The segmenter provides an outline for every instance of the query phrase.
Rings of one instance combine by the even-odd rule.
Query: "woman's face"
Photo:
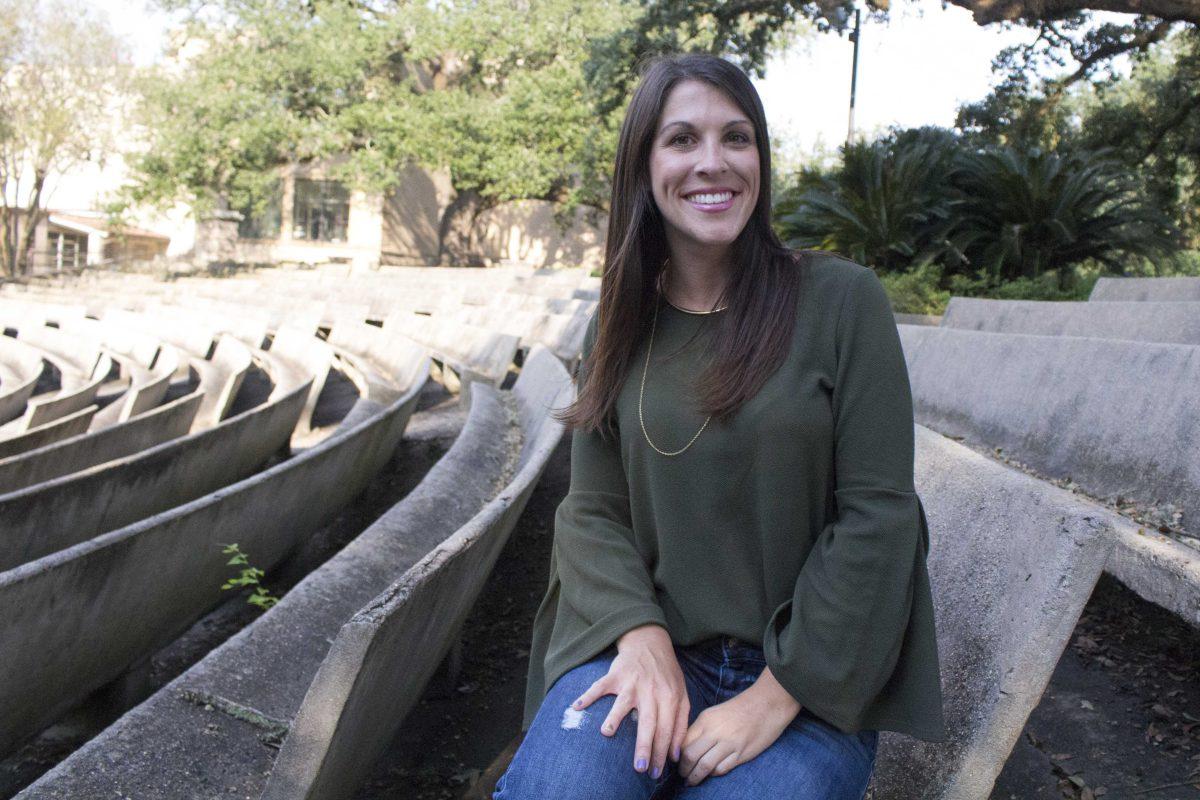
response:
[[[756,205],[759,189],[759,153],[753,125],[737,105],[720,90],[700,80],[684,80],[675,85],[669,93],[660,116],[650,155],[649,171],[654,200],[664,220],[668,245],[674,254],[699,246],[728,246],[740,234]]]

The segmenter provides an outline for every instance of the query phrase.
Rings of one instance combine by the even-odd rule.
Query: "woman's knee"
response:
[[[612,736],[604,736],[599,729],[615,702],[615,695],[605,695],[583,710],[574,710],[570,704],[597,679],[607,673],[608,658],[591,662],[568,672],[558,680],[548,693],[508,769],[497,784],[494,800],[537,800],[568,797],[601,800],[641,800],[650,796],[658,782],[632,768],[636,739],[636,712],[629,713]]]

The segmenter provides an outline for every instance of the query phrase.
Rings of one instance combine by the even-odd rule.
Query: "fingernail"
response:
[[[611,725],[605,725],[603,728],[603,732],[606,733],[612,733],[612,729],[613,730]]]
[[[660,767],[655,766],[651,773],[652,777],[657,780],[660,776],[662,771]]]
[[[577,700],[573,702],[572,707],[576,709],[580,708],[581,706],[581,700],[577,699]]]
[[[676,745],[673,752],[673,760],[677,762],[679,761],[681,756],[680,753],[680,746]]]
[[[637,760],[635,767],[637,771],[644,771],[647,766],[647,759],[643,758]]]

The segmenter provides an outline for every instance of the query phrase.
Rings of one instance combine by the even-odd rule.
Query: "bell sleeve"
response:
[[[560,584],[560,597],[587,626],[586,639],[605,647],[628,630],[650,622],[667,627],[664,615],[658,604],[648,565],[649,555],[640,552],[632,527],[628,485],[616,437],[605,438],[598,432],[577,429],[572,433],[570,488],[555,514],[554,553]],[[596,320],[593,316],[584,339],[578,385],[583,387],[587,372],[586,362],[596,336]]]
[[[870,727],[869,710],[891,678],[905,643],[915,591],[929,591],[924,569],[928,543],[925,516],[913,484],[914,428],[911,393],[905,362],[891,307],[881,283],[872,270],[860,267],[844,294],[835,330],[836,370],[832,393],[835,515],[816,537],[797,578],[792,596],[774,611],[764,634],[763,649],[768,666],[781,685],[815,715],[848,732]]]

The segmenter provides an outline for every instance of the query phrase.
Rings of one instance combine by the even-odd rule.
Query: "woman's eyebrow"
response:
[[[674,120],[663,125],[659,132],[664,132],[668,129],[673,127],[694,128],[695,126],[690,122],[683,120]],[[731,120],[724,125],[722,129],[727,129],[736,125],[741,124],[751,125],[750,121],[744,118],[740,118]]]

